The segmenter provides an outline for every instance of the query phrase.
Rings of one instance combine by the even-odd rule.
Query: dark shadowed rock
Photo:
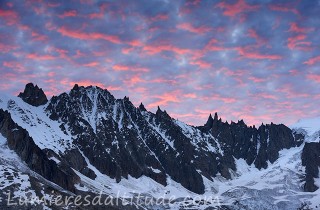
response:
[[[302,165],[306,167],[305,169],[306,177],[304,188],[304,190],[308,192],[313,192],[320,188],[314,184],[314,178],[319,178],[320,157],[320,142],[309,142],[311,143],[306,143],[303,149],[302,156]]]
[[[217,112],[215,112],[214,119],[214,121],[218,121],[218,116]]]
[[[34,142],[27,131],[15,123],[12,119],[10,114],[6,111],[0,110],[0,132],[3,136],[7,138],[9,148],[15,151],[26,164],[33,170],[41,175],[45,178],[55,183],[63,188],[72,192],[76,191],[74,185],[80,179],[70,168],[61,166],[63,168],[59,168],[53,160],[49,160],[45,152],[40,149]]]
[[[212,128],[213,124],[213,120],[214,121],[211,114],[210,114],[207,121],[204,126],[208,131],[210,128]]]
[[[147,111],[144,105],[141,103],[139,106],[139,110],[142,111]]]
[[[37,84],[35,87],[33,83],[28,83],[25,87],[25,89],[23,93],[21,91],[18,96],[19,97],[24,101],[29,104],[34,106],[38,106],[46,104],[48,101],[46,96],[42,89],[37,86]]]

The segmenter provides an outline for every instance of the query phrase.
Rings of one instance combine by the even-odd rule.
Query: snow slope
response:
[[[8,189],[13,186],[18,186],[14,188],[16,189],[11,196],[12,198],[25,197],[35,197],[35,191],[31,187],[29,176],[19,171],[19,168],[24,167],[20,158],[12,151],[8,148],[6,139],[0,134],[0,189],[2,192],[9,193]]]
[[[320,117],[315,117],[317,118],[309,118],[300,120],[296,123],[290,126],[290,128],[296,130],[296,131],[301,132],[305,131],[305,132],[309,138],[305,139],[308,141],[319,141],[320,139]]]
[[[280,158],[273,164],[269,163],[269,167],[266,169],[259,170],[253,166],[249,166],[243,159],[236,160],[237,168],[237,172],[233,172],[233,180],[227,180],[220,176],[216,177],[213,182],[203,177],[205,181],[206,191],[202,196],[189,191],[184,188],[169,177],[167,179],[168,185],[164,186],[145,176],[137,179],[131,177],[124,179],[119,183],[105,175],[100,173],[86,158],[89,168],[93,170],[97,176],[95,180],[90,179],[78,172],[76,172],[81,178],[81,184],[76,187],[84,191],[103,192],[115,196],[119,195],[124,199],[128,199],[137,198],[138,195],[143,195],[152,198],[164,198],[168,200],[172,199],[175,202],[169,203],[164,207],[174,209],[188,208],[205,209],[209,207],[221,205],[234,206],[235,202],[238,206],[231,209],[247,209],[253,209],[257,210],[270,209],[278,210],[287,209],[297,209],[303,202],[307,202],[312,207],[320,206],[320,189],[313,193],[303,192],[302,187],[304,183],[301,181],[304,174],[304,168],[301,164],[301,154],[304,144],[299,147],[282,150],[280,153]],[[151,208],[161,207],[155,205]],[[151,207],[144,206],[147,210]]]
[[[26,103],[21,99],[17,97],[11,97],[4,95],[0,95],[0,109],[6,110],[10,113],[12,118],[18,125],[27,130],[29,134],[40,149],[45,149],[45,148],[53,150],[57,154],[63,153],[67,149],[72,148],[72,138],[67,134],[63,133],[59,127],[60,123],[56,121],[52,121],[45,113],[45,106],[34,107]]]

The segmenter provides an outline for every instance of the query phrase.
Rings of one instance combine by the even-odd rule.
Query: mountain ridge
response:
[[[283,149],[298,148],[303,147],[305,135],[290,129],[284,125],[264,124],[257,128],[245,124],[243,120],[237,122],[223,123],[216,112],[213,118],[210,113],[207,123],[203,126],[191,126],[172,118],[166,111],[162,111],[159,106],[156,113],[148,112],[141,102],[138,108],[132,104],[127,96],[122,99],[115,99],[111,93],[98,87],[90,86],[86,87],[75,85],[69,92],[54,96],[45,104],[39,106],[33,103],[34,108],[25,105],[21,102],[9,99],[0,103],[0,110],[5,109],[28,131],[36,144],[46,153],[48,158],[53,160],[61,168],[65,167],[77,171],[75,177],[96,180],[103,174],[120,183],[125,179],[147,177],[164,186],[169,186],[172,181],[180,184],[186,189],[198,194],[204,194],[207,189],[207,182],[214,182],[219,177],[232,181],[239,168],[237,160],[243,159],[246,164],[261,170],[266,169],[277,162],[281,158],[280,153]],[[303,163],[307,168],[306,182],[304,186],[304,191],[315,191],[319,188],[313,182],[318,177],[310,156],[304,155]],[[41,135],[48,140],[45,142],[35,134],[33,128],[42,128]],[[37,92],[38,86],[26,85],[32,93],[32,86]],[[53,137],[45,132],[51,129]]]

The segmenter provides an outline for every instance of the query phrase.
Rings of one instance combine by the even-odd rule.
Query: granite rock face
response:
[[[64,93],[51,99],[46,110],[51,119],[63,122],[63,126],[68,127],[73,136],[77,136],[75,143],[94,166],[103,173],[119,181],[130,176],[137,178],[145,175],[166,186],[166,177],[168,176],[189,190],[200,194],[204,192],[203,176],[211,180],[219,174],[228,179],[232,179],[230,170],[236,171],[235,159],[244,158],[249,165],[253,163],[259,169],[268,167],[268,160],[272,163],[278,159],[280,150],[300,145],[302,141],[294,136],[289,128],[283,125],[262,125],[258,128],[247,126],[242,120],[231,124],[222,121],[216,112],[213,118],[210,114],[207,122],[204,126],[194,127],[186,125],[174,119],[165,111],[158,108],[155,114],[147,111],[142,103],[137,109],[131,102],[128,97],[121,99],[116,99],[106,90],[96,87],[81,87],[76,84],[69,94]]]
[[[224,168],[223,173],[225,177],[231,177],[227,169],[229,168],[235,170],[235,167],[233,157],[237,159],[243,158],[250,166],[253,162],[258,169],[267,168],[269,160],[272,164],[278,159],[280,150],[284,149],[288,149],[292,147],[299,146],[304,142],[300,135],[294,136],[289,128],[284,125],[269,124],[265,125],[262,124],[259,128],[248,126],[241,120],[236,123],[234,122],[229,123],[221,121],[216,113],[214,118],[210,115],[206,124],[198,129],[210,134],[219,141],[224,152],[224,155],[220,167]]]
[[[320,157],[320,142],[311,142],[305,144],[302,154],[302,163],[306,168],[305,172],[306,174],[305,181],[304,190],[308,192],[313,192],[320,188],[314,184],[314,178],[319,178]]]
[[[43,90],[36,85],[35,84],[35,87],[33,83],[28,83],[25,87],[25,88],[24,92],[19,92],[21,93],[17,96],[19,97],[24,101],[29,104],[34,106],[38,106],[46,104],[48,101],[48,100]]]
[[[74,184],[78,182],[78,178],[74,172],[68,167],[58,166],[53,160],[49,160],[45,152],[38,147],[25,129],[22,128],[13,121],[10,114],[6,111],[0,110],[0,132],[7,140],[9,148],[15,151],[24,162],[33,170],[48,180],[53,182],[57,184],[61,187],[74,193],[75,189]]]

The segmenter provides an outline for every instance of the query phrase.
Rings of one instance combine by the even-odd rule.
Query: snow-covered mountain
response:
[[[311,118],[299,120],[298,122],[290,126],[291,128],[297,132],[303,133],[306,136],[305,141],[310,142],[319,142],[320,140],[320,117],[315,117],[317,118]]]
[[[94,86],[84,87],[76,85],[70,92],[55,96],[48,100],[43,91],[32,84],[28,84],[19,97],[0,95],[0,102],[0,208],[17,209],[31,208],[46,209],[83,209],[84,205],[77,206],[72,202],[62,205],[50,204],[34,198],[42,198],[47,202],[59,197],[65,198],[80,195],[83,202],[86,195],[90,195],[89,200],[99,195],[119,202],[115,205],[107,204],[97,206],[91,203],[84,209],[296,209],[305,205],[304,209],[320,207],[319,173],[320,161],[320,146],[319,139],[320,121],[301,121],[290,129],[284,125],[269,124],[260,126],[259,128],[248,126],[242,121],[228,123],[221,120],[216,113],[213,118],[210,114],[205,126],[195,127],[174,119],[165,111],[158,108],[156,113],[148,112],[143,105],[136,107],[131,103],[128,97],[117,99],[106,90]],[[13,201],[21,197],[27,198],[24,206],[8,205],[8,194]],[[162,202],[145,202],[149,199]]]

